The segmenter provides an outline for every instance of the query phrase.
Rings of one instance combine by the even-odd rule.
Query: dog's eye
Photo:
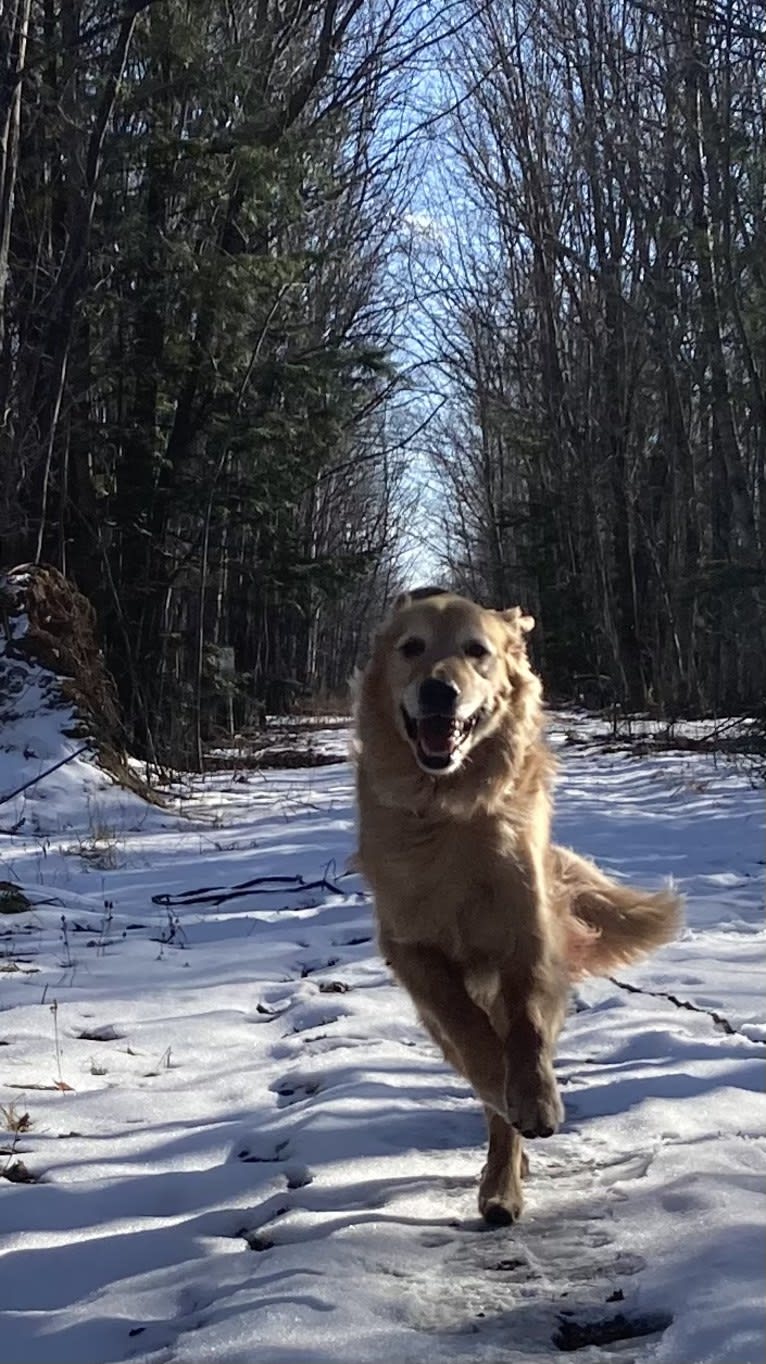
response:
[[[403,641],[399,648],[400,651],[405,658],[413,658],[423,653],[425,649],[425,641],[416,637],[411,637]]]
[[[471,640],[464,645],[464,651],[465,655],[472,658],[481,659],[487,657],[490,652],[489,648],[479,640]]]

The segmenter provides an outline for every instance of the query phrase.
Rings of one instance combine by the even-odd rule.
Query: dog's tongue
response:
[[[457,730],[456,722],[449,717],[437,716],[430,716],[418,720],[418,739],[426,753],[442,755],[449,754],[454,746]]]

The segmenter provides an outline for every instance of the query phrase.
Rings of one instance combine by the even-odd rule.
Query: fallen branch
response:
[[[161,894],[152,896],[152,903],[168,908],[199,904],[217,905],[227,901],[251,895],[272,894],[278,890],[286,894],[298,894],[314,890],[321,890],[340,895],[344,893],[342,888],[325,877],[312,881],[305,881],[300,875],[290,876],[262,876],[228,887],[201,887],[175,895]]]
[[[8,802],[79,756],[90,748],[90,744],[86,743],[69,755],[38,775],[4,796],[0,797],[0,807]],[[16,828],[9,830],[0,830],[5,833],[14,833]]]
[[[696,1004],[690,1001],[681,999],[669,992],[650,990],[623,981],[611,976],[607,978],[617,987],[631,993],[644,995],[665,1000],[680,1008],[706,1015],[727,1035],[741,1037],[748,1041],[757,1045],[766,1045],[766,1039],[752,1038],[731,1024],[726,1018],[715,1011]]]

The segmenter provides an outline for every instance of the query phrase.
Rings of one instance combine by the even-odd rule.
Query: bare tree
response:
[[[524,598],[542,617],[542,659],[559,691],[572,694],[574,674],[604,673],[627,704],[721,710],[757,704],[766,652],[763,601],[764,347],[759,322],[764,222],[766,48],[748,6],[735,0],[712,9],[688,0],[616,7],[606,0],[520,1],[476,12],[452,59],[447,142],[460,168],[459,214],[437,207],[450,223],[436,266],[430,261],[432,361],[448,401],[436,459],[456,497],[446,499],[453,572],[466,573],[492,598]]]

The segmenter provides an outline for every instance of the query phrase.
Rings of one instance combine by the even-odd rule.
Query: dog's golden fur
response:
[[[564,1116],[553,1068],[554,1047],[565,1015],[569,982],[582,973],[603,973],[671,939],[678,925],[679,903],[671,892],[652,894],[616,884],[585,859],[550,842],[552,755],[544,742],[540,683],[530,667],[524,639],[534,622],[518,608],[498,613],[436,588],[400,596],[374,640],[371,658],[356,687],[356,746],[360,867],[374,890],[380,948],[450,1063],[468,1079],[486,1109],[490,1147],[480,1186],[479,1207],[488,1221],[513,1221],[521,1211],[522,1136],[547,1136]],[[437,679],[457,697],[456,721],[418,719],[418,695],[426,679]]]

